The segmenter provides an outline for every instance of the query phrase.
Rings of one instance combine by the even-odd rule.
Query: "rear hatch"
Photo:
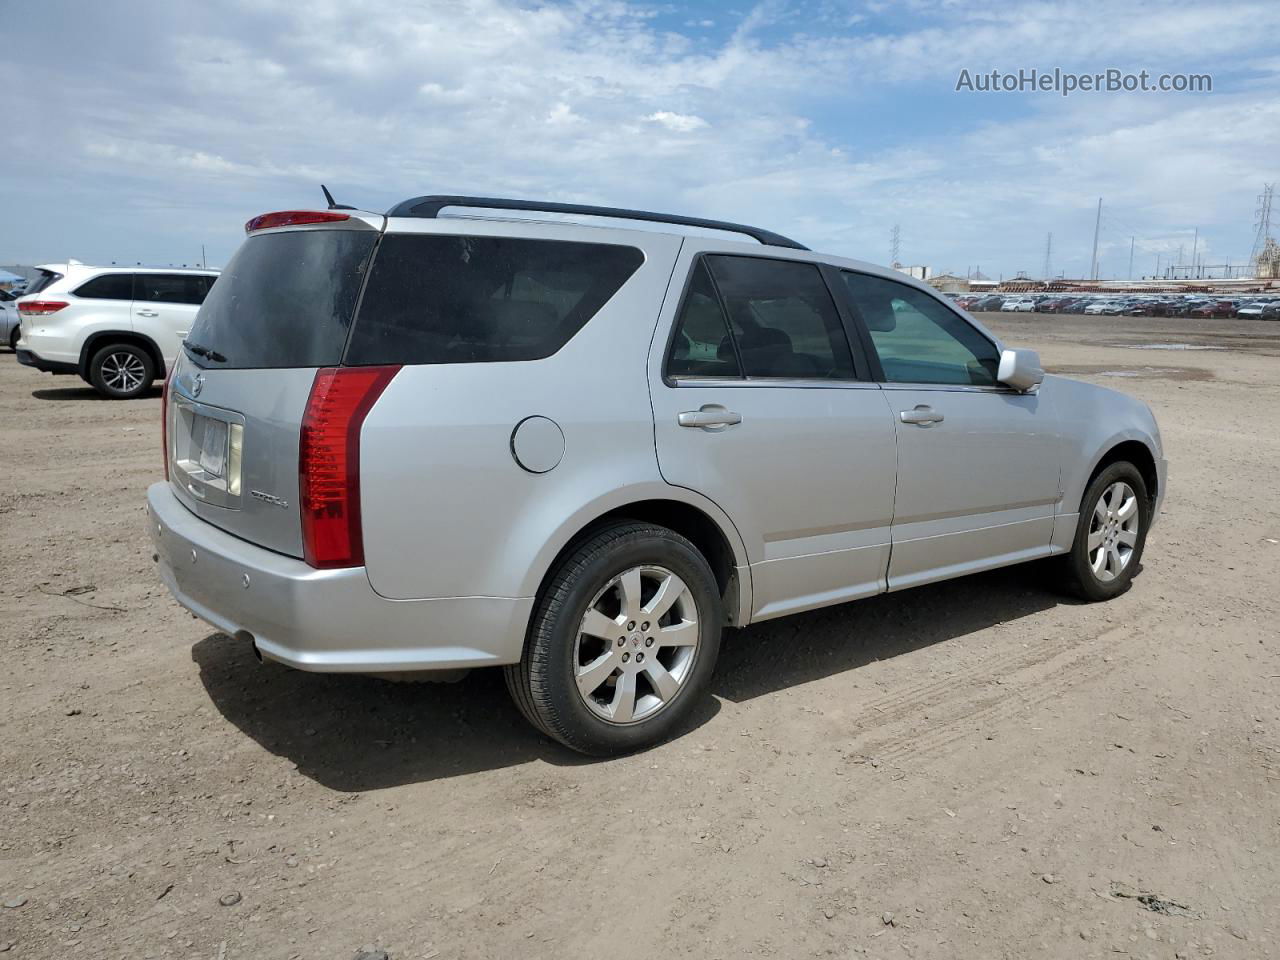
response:
[[[173,492],[199,517],[232,534],[269,549],[300,558],[304,555],[299,496],[299,432],[317,369],[339,365],[371,257],[385,222],[384,217],[356,213],[328,222],[255,231],[248,237],[220,275],[201,308],[169,381],[166,411],[168,474]]]

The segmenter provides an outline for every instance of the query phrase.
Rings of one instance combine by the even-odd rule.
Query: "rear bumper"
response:
[[[532,598],[446,598],[422,600],[390,600],[374,592],[364,567],[317,571],[301,561],[256,546],[224,532],[195,516],[180,503],[165,483],[154,483],[148,490],[149,527],[161,579],[182,606],[220,630],[252,640],[263,656],[302,670],[321,672],[390,672],[464,668],[514,663],[521,657],[525,630],[533,605]]]
[[[16,351],[17,360],[20,364],[32,367],[40,371],[57,374],[79,374],[78,365],[71,363],[44,359],[29,349],[19,346]]]

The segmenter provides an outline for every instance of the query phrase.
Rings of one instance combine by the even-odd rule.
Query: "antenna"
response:
[[[328,205],[328,209],[336,209],[353,210],[357,208],[348,205],[338,204],[334,199],[332,195],[325,185],[321,184],[321,188]]]

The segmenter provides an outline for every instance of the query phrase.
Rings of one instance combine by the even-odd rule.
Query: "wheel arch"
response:
[[[745,549],[737,532],[730,520],[710,502],[699,503],[691,493],[680,488],[669,488],[670,493],[662,492],[589,511],[585,520],[580,515],[558,533],[536,571],[537,581],[535,596],[540,596],[546,584],[563,559],[584,540],[606,526],[623,521],[640,521],[666,527],[687,538],[698,548],[710,565],[723,599],[727,624],[734,625],[745,623],[750,609],[751,591],[750,576]]]
[[[1115,440],[1101,452],[1091,469],[1080,495],[1082,498],[1098,475],[1109,466],[1118,462],[1130,462],[1137,468],[1147,488],[1149,503],[1154,506],[1159,498],[1159,476],[1155,456],[1146,442],[1140,439],[1131,438]],[[1082,502],[1078,509],[1083,509]]]
[[[159,378],[163,378],[166,371],[166,365],[162,354],[157,344],[149,336],[131,331],[113,330],[95,331],[87,337],[81,349],[78,365],[80,376],[87,379],[89,375],[89,363],[95,353],[104,346],[114,343],[122,343],[138,346],[147,351],[155,366],[154,374]]]

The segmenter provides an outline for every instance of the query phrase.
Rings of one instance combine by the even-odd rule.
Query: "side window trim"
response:
[[[839,287],[840,295],[839,302],[846,307],[857,328],[859,342],[864,344],[872,368],[875,381],[887,389],[910,389],[955,392],[976,392],[1015,393],[1019,392],[1002,384],[991,385],[895,382],[887,380],[868,327],[853,301],[842,278]],[[969,328],[992,346],[998,356],[1002,349],[1001,344],[990,335],[977,326],[963,313],[944,298],[937,297],[925,291],[933,300],[941,304]],[[888,278],[861,270],[845,267],[832,267],[836,273],[899,282],[896,278]],[[920,289],[908,284],[902,284],[913,289]]]
[[[673,319],[669,329],[662,364],[662,381],[667,387],[704,386],[711,384],[769,386],[784,384],[800,384],[810,387],[836,387],[853,383],[876,383],[882,378],[877,357],[868,335],[866,339],[860,322],[855,321],[844,283],[837,275],[841,269],[826,263],[794,258],[733,252],[723,253],[713,250],[704,250],[696,253],[691,260]],[[760,377],[745,376],[716,378],[672,377],[668,372],[677,330],[697,270],[706,258],[715,255],[750,257],[755,259],[807,264],[816,267],[837,312],[853,361],[855,376],[851,379]],[[733,325],[728,322],[728,310],[713,271],[705,266],[728,330],[740,371],[745,370]]]

